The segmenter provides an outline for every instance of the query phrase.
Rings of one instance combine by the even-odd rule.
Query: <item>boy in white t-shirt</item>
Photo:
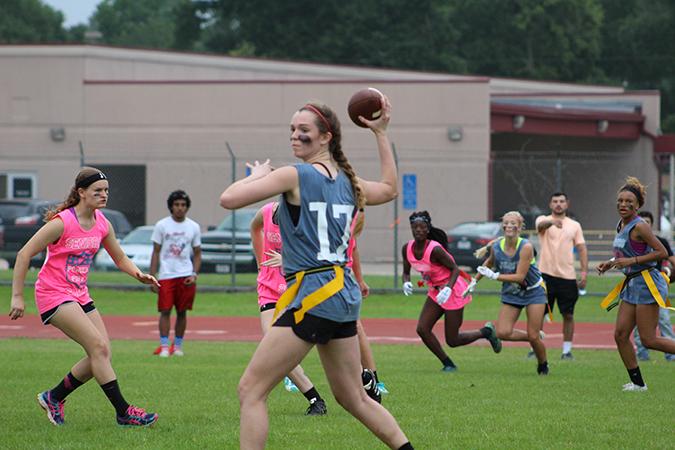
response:
[[[156,274],[159,265],[159,273],[157,277],[160,283],[160,288],[153,287],[153,292],[159,293],[158,300],[160,345],[153,353],[165,358],[171,355],[184,356],[182,345],[187,323],[186,317],[187,311],[192,309],[196,291],[196,280],[201,264],[201,238],[199,225],[186,216],[192,202],[189,197],[183,190],[176,190],[169,195],[167,203],[171,215],[162,219],[156,223],[152,234],[153,248],[150,270],[150,274]],[[171,310],[175,306],[177,314],[174,343],[169,347],[170,319]]]

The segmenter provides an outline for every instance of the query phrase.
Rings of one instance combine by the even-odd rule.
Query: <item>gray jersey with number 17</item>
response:
[[[298,172],[301,202],[299,219],[297,225],[293,223],[285,198],[279,202],[279,224],[283,245],[282,254],[284,273],[288,274],[319,267],[334,265],[344,265],[347,261],[346,252],[351,235],[350,230],[356,211],[354,194],[349,180],[341,170],[334,179],[326,177],[310,164],[296,164],[295,167]],[[360,292],[348,269],[345,269],[345,288],[326,301],[311,309],[310,314],[336,321],[343,322],[357,319],[361,300]],[[301,299],[334,278],[334,271],[306,275],[296,299],[289,307],[298,309]]]

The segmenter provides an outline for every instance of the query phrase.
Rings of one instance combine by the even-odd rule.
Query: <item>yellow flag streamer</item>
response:
[[[315,291],[312,292],[303,298],[300,308],[294,313],[295,323],[300,323],[304,318],[306,312],[334,295],[344,287],[344,269],[340,266],[336,265],[331,268],[335,273],[335,278]],[[305,274],[325,271],[325,269],[320,270],[308,270],[295,273],[295,283],[290,286],[282,295],[277,302],[275,309],[273,321],[275,320],[281,311],[287,308],[296,296]]]
[[[660,307],[675,311],[675,308],[672,307],[669,299],[667,298],[664,300],[657,288],[648,268],[640,272],[640,274],[643,278],[652,296]],[[605,298],[601,301],[600,306],[605,309],[610,310],[619,304],[620,300],[619,296],[624,287],[624,285],[629,279],[625,278],[619,282]],[[661,272],[661,274],[665,280],[668,285],[670,281],[665,273]]]

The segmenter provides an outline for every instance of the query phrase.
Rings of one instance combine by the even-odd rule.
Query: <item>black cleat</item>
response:
[[[323,399],[313,399],[306,411],[305,415],[312,416],[319,416],[327,414],[327,407]]]
[[[368,369],[364,369],[362,372],[362,380],[363,386],[368,396],[376,402],[381,403],[381,394],[378,387],[373,373]]]

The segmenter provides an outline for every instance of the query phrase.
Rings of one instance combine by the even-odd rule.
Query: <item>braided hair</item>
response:
[[[75,179],[75,183],[71,188],[65,200],[54,208],[51,208],[46,211],[43,217],[44,222],[48,222],[60,212],[75,206],[80,202],[80,197],[78,191],[78,186],[86,179],[94,175],[103,173],[100,170],[93,167],[83,167],[78,173]]]
[[[321,133],[331,133],[332,137],[329,143],[329,151],[331,156],[350,181],[355,199],[357,209],[362,209],[365,205],[366,200],[365,195],[357,179],[355,172],[341,148],[341,126],[338,118],[334,111],[326,105],[317,101],[312,101],[302,108],[298,111],[309,111],[316,115],[315,124]],[[319,117],[314,110],[317,110],[324,118]]]
[[[418,211],[414,212],[409,216],[409,220],[411,224],[418,221],[421,221],[427,224],[428,228],[428,238],[439,243],[446,250],[448,250],[448,238],[446,233],[441,229],[434,227],[431,223],[431,218],[429,212],[425,210],[423,211]]]

